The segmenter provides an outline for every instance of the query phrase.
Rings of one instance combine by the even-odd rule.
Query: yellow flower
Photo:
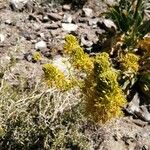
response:
[[[117,81],[117,73],[111,67],[111,65],[109,61],[109,55],[106,53],[102,53],[96,57],[94,61],[94,67],[93,71],[89,74],[85,80],[85,84],[82,90],[85,96],[86,110],[87,115],[97,122],[104,123],[109,120],[116,117],[118,117],[123,114],[122,113],[121,107],[122,107],[126,104],[126,100],[124,95]]]
[[[75,87],[76,81],[76,80],[72,78],[73,79],[68,80],[70,79],[66,79],[64,73],[62,72],[57,68],[51,64],[44,64],[43,67],[44,74],[45,78],[45,80],[50,87],[55,87],[61,90],[67,90],[73,87],[74,85]]]
[[[122,55],[120,60],[123,71],[129,71],[133,73],[137,73],[137,72],[139,68],[139,63],[138,65],[139,57],[138,56],[132,53],[128,53],[124,55]]]
[[[34,54],[33,52],[33,60],[36,61],[36,62],[41,60],[41,54],[39,52],[35,52]]]
[[[92,59],[87,55],[89,54],[85,54],[83,50],[80,46],[79,43],[76,38],[72,35],[67,35],[65,39],[66,41],[64,45],[64,50],[67,55],[69,55],[70,60],[69,58],[71,65],[72,63],[72,66],[82,72],[82,71],[85,72],[89,72],[93,67],[93,63]]]

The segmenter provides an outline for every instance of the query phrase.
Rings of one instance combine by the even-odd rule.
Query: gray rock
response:
[[[54,37],[55,37],[61,34],[62,33],[62,29],[61,28],[57,28],[59,29],[51,30],[50,32],[53,38]]]
[[[92,43],[97,43],[99,39],[97,35],[96,37],[96,33],[95,35],[92,31],[88,33],[89,32],[85,32],[89,34],[87,34],[87,38],[88,40],[94,42]]]
[[[146,106],[142,105],[144,106],[140,106],[140,111],[136,112],[136,115],[140,118],[149,123],[150,123],[150,114],[147,109]]]
[[[147,145],[145,145],[141,148],[144,150],[149,150],[149,146]]]
[[[56,22],[56,23],[49,24],[45,25],[45,28],[48,29],[56,29],[60,27],[60,24]]]
[[[88,23],[89,18],[85,17],[82,17],[78,19],[79,23]]]
[[[113,33],[115,33],[117,28],[115,24],[112,20],[108,19],[102,19],[98,21],[97,24],[100,28],[110,32]]]
[[[22,36],[27,40],[31,40],[32,39],[30,33],[25,30],[24,30],[20,32],[21,37]]]
[[[71,10],[71,6],[69,5],[63,5],[62,9],[63,7],[63,10],[68,10],[66,11]]]
[[[138,93],[136,93],[133,98],[132,100],[128,105],[126,109],[128,113],[135,115],[135,113],[140,111],[139,105],[140,101]]]
[[[42,51],[41,52],[43,56],[48,58],[52,58],[52,54],[50,50],[48,49],[46,49]]]
[[[133,122],[134,123],[139,126],[142,127],[146,126],[148,123],[146,122],[141,121],[143,120],[138,119],[134,119],[132,120]]]
[[[91,30],[91,29],[87,24],[83,23],[78,23],[79,28],[80,26],[79,30],[84,30],[84,33],[87,33],[87,30]]]
[[[30,1],[28,0],[9,0],[10,6],[11,4],[13,8],[16,9],[20,10],[21,9],[26,5],[24,4],[28,4],[26,3]]]
[[[98,29],[100,30],[96,30],[95,33],[98,37],[106,32],[104,31],[106,30]]]
[[[45,37],[44,33],[40,33],[39,35],[43,40]]]
[[[85,50],[84,51],[89,54],[91,54],[92,48],[93,47],[85,47]]]
[[[43,20],[41,21],[45,22],[48,22],[49,20],[49,18],[46,14],[44,17],[43,15]]]
[[[97,23],[99,19],[97,18],[93,19],[89,19],[88,22],[89,25],[92,26],[96,25],[97,27]]]
[[[116,4],[118,2],[115,0],[105,0],[106,3],[110,6],[112,6]]]
[[[40,24],[35,22],[33,25],[33,27],[35,31],[39,31],[41,29],[41,25]]]
[[[37,42],[35,45],[35,49],[37,50],[41,50],[46,48],[47,46],[46,42],[41,40],[42,41]]]
[[[82,35],[81,38],[81,46],[90,47],[93,45],[93,42],[86,39],[86,35]]]
[[[132,100],[128,105],[126,109],[128,113],[129,113],[138,117],[138,118],[143,120],[149,123],[150,123],[150,114],[148,110],[146,105],[139,106],[140,102],[140,98],[138,94],[139,93],[136,93],[133,98]]]
[[[72,15],[68,14],[64,14],[62,22],[65,23],[72,23]]]
[[[71,23],[62,23],[62,28],[63,30],[68,32],[75,31],[77,30],[78,26],[78,25]]]
[[[109,19],[104,19],[103,22],[107,28],[112,28],[112,27],[116,29],[117,28],[113,21]]]
[[[48,16],[49,18],[55,21],[58,21],[62,19],[62,15],[61,17],[58,13],[49,13]]]
[[[5,24],[12,25],[13,21],[11,19],[7,19],[6,21],[5,19]]]
[[[93,15],[93,10],[89,8],[83,8],[83,15],[87,17],[92,17]]]
[[[24,54],[24,59],[30,62],[32,61],[32,57],[33,57],[31,53],[28,53]]]

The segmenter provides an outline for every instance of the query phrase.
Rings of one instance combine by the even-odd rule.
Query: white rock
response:
[[[139,117],[143,118],[145,121],[150,122],[150,114],[146,107],[147,106],[142,105],[140,108],[140,112],[138,113]]]
[[[48,22],[49,21],[49,17],[47,15],[43,17],[43,21]]]
[[[0,43],[4,42],[5,38],[5,36],[4,35],[0,33]]]
[[[150,33],[148,33],[142,38],[147,39],[145,38],[150,38]]]
[[[83,8],[83,12],[86,17],[92,17],[93,15],[93,10],[89,8]]]
[[[68,14],[64,14],[62,22],[65,23],[71,23],[72,21],[72,15]]]
[[[71,9],[71,5],[63,5],[62,9],[63,8],[65,10],[70,10]]]
[[[77,30],[78,26],[78,25],[71,23],[62,23],[62,28],[63,30],[68,32],[75,31]]]
[[[45,36],[44,33],[40,33],[40,35],[39,33],[40,37],[44,39]]]
[[[48,17],[55,21],[58,21],[62,19],[62,16],[56,12],[57,13],[50,13],[49,12]]]
[[[39,31],[41,27],[39,23],[34,23],[33,26],[36,31]]]
[[[24,6],[29,0],[9,0],[10,4],[17,9],[22,9]]]
[[[113,6],[118,3],[117,2],[116,0],[115,0],[105,0],[105,3],[111,5],[109,6]]]
[[[71,66],[71,65],[68,60],[68,59],[63,57],[59,55],[56,55],[53,60],[52,64],[65,74],[66,76],[69,75],[69,69]]]
[[[109,19],[104,19],[103,22],[104,23],[106,27],[111,29],[113,27],[116,29],[117,28],[113,21]]]
[[[41,50],[46,48],[47,46],[46,42],[44,41],[40,41],[36,43],[35,46],[36,51],[37,50]]]
[[[136,113],[134,112],[139,112],[140,111],[139,106],[136,105],[132,103],[130,103],[130,105],[128,107],[128,112],[132,114]]]
[[[90,47],[94,44],[93,43],[92,41],[85,40],[85,37],[83,35],[81,38],[81,45],[85,45],[85,46]]]
[[[140,110],[139,105],[140,101],[138,93],[136,93],[133,98],[131,102],[128,104],[127,109],[129,113],[134,114],[138,112],[140,112]]]
[[[6,19],[5,22],[5,24],[11,25],[13,21],[10,19]]]
[[[97,25],[97,22],[100,20],[97,18],[93,19],[89,19],[88,22],[88,23],[90,26]]]

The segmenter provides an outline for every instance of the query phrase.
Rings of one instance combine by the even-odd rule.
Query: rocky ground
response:
[[[70,5],[57,6],[56,8],[51,6],[44,5],[37,3],[27,3],[22,5],[14,4],[10,6],[8,2],[0,2],[0,55],[1,67],[4,68],[11,61],[17,62],[6,75],[5,78],[10,81],[12,85],[16,85],[20,84],[17,77],[22,74],[24,78],[29,78],[31,88],[35,81],[37,82],[39,77],[43,74],[40,64],[46,63],[55,60],[57,64],[57,59],[63,56],[63,48],[64,38],[67,33],[71,33],[76,36],[80,39],[81,47],[82,45],[87,53],[92,54],[98,52],[96,51],[101,51],[103,47],[109,47],[111,44],[109,38],[103,42],[100,46],[97,44],[100,36],[107,30],[111,31],[112,33],[115,32],[116,27],[114,23],[110,20],[103,18],[100,14],[106,9],[106,5],[102,3],[97,6],[87,4],[84,8],[76,10],[72,10]],[[115,121],[104,127],[106,132],[105,139],[102,143],[99,149],[102,150],[108,149],[109,150],[150,150],[150,127],[148,122],[130,116],[126,116]],[[35,52],[40,52],[42,58],[40,62],[36,62],[33,58]],[[100,12],[98,8],[100,8]]]

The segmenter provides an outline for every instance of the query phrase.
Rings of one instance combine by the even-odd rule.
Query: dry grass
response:
[[[0,81],[0,149],[3,150],[9,149],[10,150],[35,150],[39,149],[44,150],[54,149],[52,150],[60,149],[64,150],[69,149],[82,149],[84,150],[91,149],[100,144],[96,144],[93,140],[98,137],[102,134],[101,129],[98,134],[94,134],[99,128],[94,132],[89,130],[91,125],[85,126],[87,119],[83,115],[83,105],[81,101],[81,97],[80,92],[76,89],[70,90],[65,92],[61,92],[57,89],[45,87],[42,82],[35,82],[34,86],[28,89],[25,86],[27,81],[22,81],[22,77],[17,79],[22,83],[23,82],[22,86],[12,84],[5,80],[5,76],[9,74],[9,75],[14,76],[13,72],[10,71],[17,65],[10,62],[4,66],[6,67],[1,66],[0,72],[1,76]],[[102,142],[100,138],[97,143]],[[84,131],[88,130],[87,133]],[[24,78],[27,80],[29,78]]]

